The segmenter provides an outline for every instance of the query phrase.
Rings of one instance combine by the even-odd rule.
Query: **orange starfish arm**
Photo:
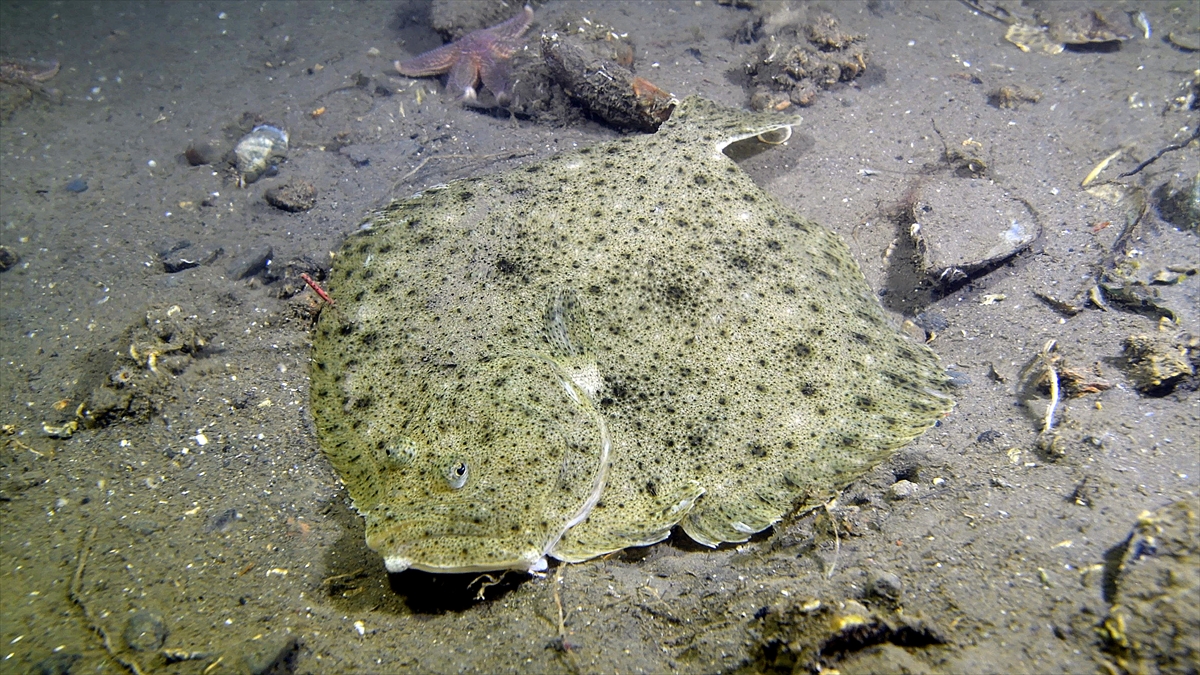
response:
[[[397,60],[394,65],[396,69],[400,74],[411,77],[422,77],[443,74],[450,70],[459,56],[461,48],[455,43],[450,43],[403,62]]]
[[[505,59],[509,58],[520,48],[522,43],[521,38],[529,27],[534,15],[532,8],[528,5],[524,5],[522,12],[502,23],[482,31],[486,36],[491,45],[492,51],[499,57]]]

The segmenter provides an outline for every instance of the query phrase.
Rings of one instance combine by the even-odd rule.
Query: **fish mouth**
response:
[[[415,562],[411,559],[403,556],[384,556],[385,567],[389,573],[398,573],[411,569],[431,573],[474,573],[505,570],[510,570],[535,574],[546,569],[548,565],[546,557],[535,550],[530,550],[525,554],[507,564],[500,563],[458,564],[438,564],[422,562]]]
[[[367,539],[368,547],[382,555],[388,572],[395,573],[411,569],[434,573],[458,573],[512,570],[532,573],[546,567],[546,542],[535,542],[528,538],[498,539],[477,526],[469,523],[448,522],[444,519],[424,517],[383,524],[368,524]]]

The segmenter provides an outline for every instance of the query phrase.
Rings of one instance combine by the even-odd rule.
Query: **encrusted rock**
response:
[[[283,185],[270,188],[265,192],[265,198],[268,203],[275,207],[288,212],[303,212],[311,209],[316,205],[317,189],[310,183],[303,180],[293,180]]]
[[[1123,672],[1189,673],[1200,660],[1200,648],[1194,639],[1200,632],[1200,614],[1195,610],[1200,604],[1200,522],[1194,502],[1181,500],[1153,512],[1143,512],[1128,539],[1114,550],[1105,577],[1105,599],[1112,604],[1108,616],[1099,627],[1101,638]]]
[[[1188,357],[1190,351],[1188,347],[1174,344],[1146,335],[1134,335],[1126,338],[1123,345],[1129,368],[1129,374],[1138,390],[1144,394],[1161,396],[1169,393],[1184,379],[1194,374],[1195,370]]]

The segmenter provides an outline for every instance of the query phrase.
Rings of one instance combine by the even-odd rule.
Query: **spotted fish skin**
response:
[[[797,121],[730,110],[699,98],[688,98],[653,136],[633,136],[554,157],[513,171],[457,182],[384,207],[340,252],[329,283],[339,312],[324,312],[313,340],[312,405],[323,447],[367,521],[367,541],[394,570],[462,571],[541,568],[547,555],[570,563],[662,540],[675,525],[706,546],[745,540],[795,509],[816,506],[932,425],[952,408],[946,375],[932,352],[894,329],[841,238],[773,200],[721,151],[732,142],[790,129]],[[455,488],[460,461],[468,477]]]

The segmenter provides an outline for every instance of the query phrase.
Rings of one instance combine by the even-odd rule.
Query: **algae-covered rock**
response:
[[[1119,666],[1129,673],[1193,673],[1200,662],[1200,521],[1196,499],[1178,501],[1155,511],[1141,514],[1129,538],[1115,550],[1116,556],[1111,557],[1105,587],[1106,598],[1111,604],[1109,614],[1099,629],[1107,649],[1114,655]]]

